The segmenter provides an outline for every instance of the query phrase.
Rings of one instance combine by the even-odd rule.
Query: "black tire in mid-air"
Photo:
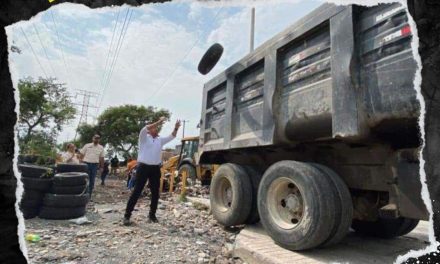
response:
[[[279,245],[290,250],[304,250],[318,247],[328,239],[332,233],[335,225],[336,217],[341,212],[336,212],[338,200],[333,185],[327,175],[326,175],[311,165],[306,163],[286,160],[275,163],[266,170],[260,183],[258,194],[258,210],[260,213],[260,220],[266,231],[273,240]]]
[[[210,201],[212,214],[217,221],[224,226],[234,226],[244,224],[248,218],[252,207],[252,185],[245,169],[239,165],[228,163],[220,166],[213,177],[210,188]]]
[[[375,221],[371,221],[353,220],[352,227],[356,233],[363,235],[389,239],[399,236],[405,235],[412,231],[417,225],[419,221],[418,220],[401,217],[394,219],[379,218]]]

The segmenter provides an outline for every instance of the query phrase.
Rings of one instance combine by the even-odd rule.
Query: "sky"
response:
[[[81,97],[77,95],[78,90],[86,90],[101,95],[91,99],[90,104],[97,108],[90,108],[88,122],[93,123],[95,117],[108,107],[129,104],[151,106],[167,109],[172,113],[171,121],[163,127],[162,134],[168,134],[172,131],[175,119],[187,120],[185,136],[200,135],[197,126],[201,113],[203,84],[249,53],[249,40],[251,9],[252,5],[256,8],[255,47],[260,45],[320,5],[322,1],[313,0],[245,1],[223,1],[215,3],[183,0],[166,3],[143,5],[139,7],[122,6],[91,9],[83,5],[67,3],[56,5],[27,21],[22,21],[7,27],[8,43],[21,49],[21,54],[9,52],[10,69],[15,88],[19,79],[30,76],[34,78],[47,76],[54,77],[61,83],[65,83],[75,103],[81,103]],[[220,43],[224,48],[223,56],[214,69],[205,76],[198,73],[197,65],[206,50],[214,43]],[[58,142],[73,140],[79,120],[79,116],[64,127],[58,138]],[[169,145],[179,144],[179,137]],[[121,47],[119,53],[115,51],[119,42]],[[125,20],[126,30],[122,30]],[[114,69],[110,75],[111,64]]]

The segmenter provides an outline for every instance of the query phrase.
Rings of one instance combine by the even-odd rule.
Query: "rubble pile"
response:
[[[96,186],[96,198],[88,207],[86,217],[88,221],[60,221],[35,218],[26,221],[26,233],[32,233],[41,236],[41,241],[27,244],[29,259],[34,263],[151,263],[243,263],[238,259],[233,259],[231,255],[235,238],[238,230],[227,231],[216,223],[207,210],[198,209],[190,202],[179,202],[178,196],[166,194],[162,195],[157,214],[159,224],[148,223],[147,218],[149,203],[149,197],[141,198],[132,216],[133,225],[128,227],[123,226],[121,221],[129,193],[125,191],[124,182],[112,179],[105,187]]]

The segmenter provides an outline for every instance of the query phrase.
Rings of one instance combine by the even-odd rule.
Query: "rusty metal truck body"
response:
[[[379,218],[390,219],[404,218],[415,219],[427,219],[428,215],[420,195],[421,187],[419,174],[418,155],[420,143],[417,122],[419,115],[419,105],[414,87],[414,79],[417,67],[411,47],[412,34],[405,8],[398,4],[386,4],[374,7],[344,6],[324,4],[288,28],[265,43],[207,83],[204,87],[200,137],[201,163],[218,164],[233,164],[252,168],[263,173],[275,163],[286,160],[325,165],[338,174],[350,191],[353,209],[353,219],[364,221],[375,221]]]

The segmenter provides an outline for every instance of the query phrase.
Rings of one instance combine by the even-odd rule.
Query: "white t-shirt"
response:
[[[95,145],[94,143],[89,143],[85,145],[84,146],[80,151],[84,156],[83,161],[89,163],[99,163],[99,159],[102,158],[104,158],[104,148],[103,146],[99,144]]]
[[[77,157],[76,153],[72,153],[68,151],[64,152],[61,155],[63,163],[68,163],[79,164],[79,161]]]
[[[159,136],[154,138],[150,135],[145,126],[140,132],[139,136],[139,140],[138,144],[139,148],[138,158],[137,161],[144,164],[151,165],[159,165],[161,162],[162,147],[166,144],[173,140],[175,137],[172,135],[163,138]]]

